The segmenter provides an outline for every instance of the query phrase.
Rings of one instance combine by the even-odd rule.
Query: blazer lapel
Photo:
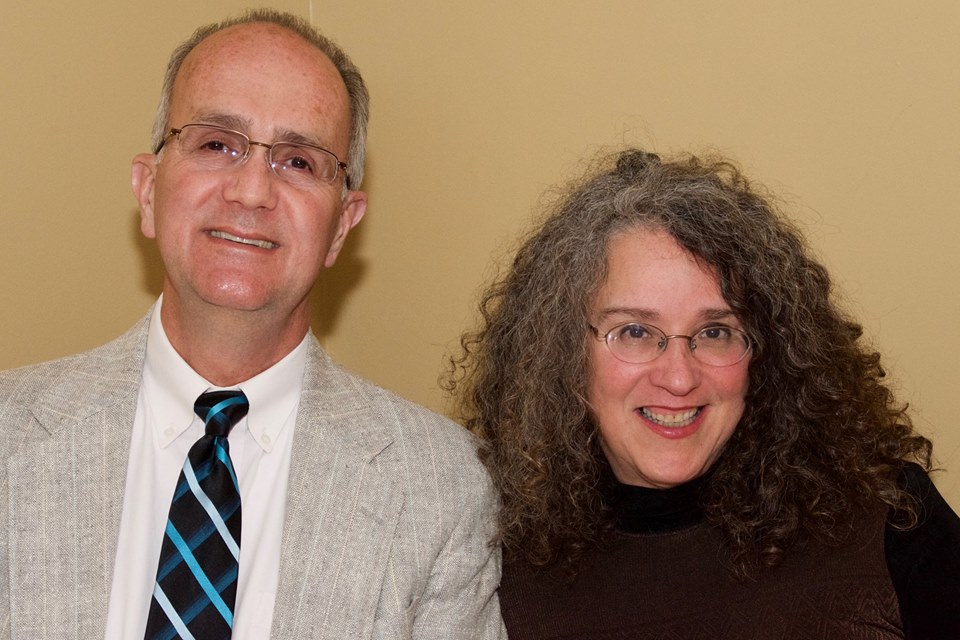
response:
[[[273,624],[273,637],[345,638],[370,636],[378,599],[402,505],[401,488],[379,469],[377,457],[394,442],[386,420],[372,409],[357,388],[357,381],[330,361],[314,339],[311,349],[296,424],[281,556],[281,571]]]
[[[27,443],[10,462],[8,473],[10,504],[10,560],[13,636],[28,638],[103,638],[126,476],[129,439],[136,410],[147,324],[144,320],[121,338],[95,351],[78,356],[78,366],[72,367],[34,404],[33,415],[48,435]]]

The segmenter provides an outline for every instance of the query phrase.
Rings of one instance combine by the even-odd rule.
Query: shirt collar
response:
[[[162,295],[154,307],[148,332],[143,376],[145,385],[150,391],[150,406],[158,444],[163,449],[187,430],[196,418],[192,408],[196,399],[204,391],[219,389],[194,371],[172,346],[166,335],[161,322]],[[298,406],[306,364],[308,333],[300,343],[280,361],[257,375],[232,387],[241,389],[248,398],[250,409],[245,420],[251,436],[265,452],[270,453],[280,433]]]

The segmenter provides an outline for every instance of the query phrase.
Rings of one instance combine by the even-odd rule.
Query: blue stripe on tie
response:
[[[168,522],[166,529],[167,535],[180,552],[195,578],[228,625],[232,628],[233,620],[233,615],[230,609],[223,600],[221,596],[200,566],[192,552],[172,523]]]
[[[194,474],[192,466],[188,458],[185,462],[183,469],[183,473],[193,492],[197,500],[206,512],[208,516],[215,526],[221,537],[231,552],[235,560],[239,561],[239,546],[228,529],[216,506],[212,502],[200,486]]]
[[[205,424],[209,422],[214,416],[222,411],[229,406],[242,403],[246,404],[247,401],[245,396],[241,395],[237,395],[224,400],[211,407],[204,419]]]
[[[206,524],[196,530],[187,541],[192,551],[196,549],[216,528],[215,523],[207,519]],[[161,563],[158,569],[158,580],[162,580],[181,563],[182,558],[179,554],[173,553],[164,562],[161,557]],[[238,490],[235,498],[221,505],[219,512],[224,521],[232,517],[240,506],[241,502]],[[198,467],[194,474],[199,484],[210,474],[214,462],[207,460]],[[179,483],[173,499],[174,503],[187,493],[193,494],[189,484],[183,476],[183,481]]]
[[[202,544],[216,529],[214,523],[206,518],[206,523],[197,529],[186,541],[190,549],[194,550]],[[164,580],[183,560],[182,556],[178,553],[170,553],[165,561],[161,557],[157,578],[158,582]],[[222,506],[221,514],[225,519],[229,519],[236,511],[240,506],[241,502],[238,496],[229,503]]]
[[[210,603],[202,594],[182,613],[182,619],[188,624],[192,622]],[[238,579],[238,569],[235,565],[227,571],[214,585],[218,592],[221,593]]]
[[[200,483],[208,477],[212,471],[214,463],[212,459],[207,459],[194,469],[195,476]],[[179,482],[174,493],[173,502],[175,502],[190,491],[189,484],[184,481],[183,482]]]
[[[176,610],[170,602],[158,583],[156,582],[153,595],[173,627],[183,640],[196,640],[190,632],[179,615]]]
[[[228,452],[226,448],[223,444],[223,438],[219,436],[214,438],[215,444],[215,455],[226,468],[230,475],[235,489],[238,494],[240,493],[238,481]]]
[[[157,580],[159,582],[165,579],[167,575],[180,565],[183,560],[182,554],[177,553],[170,553],[168,558],[159,566]],[[208,521],[205,525],[196,531],[187,542],[191,551],[195,550],[202,542],[206,540],[215,529],[213,523]]]

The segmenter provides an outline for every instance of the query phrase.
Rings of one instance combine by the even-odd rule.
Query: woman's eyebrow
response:
[[[736,314],[729,308],[719,308],[715,309],[707,309],[700,312],[700,317],[707,321],[728,320],[732,318],[736,318]]]
[[[633,319],[638,321],[653,323],[660,320],[663,316],[658,310],[642,307],[612,307],[601,310],[598,319],[599,323],[612,317]],[[699,311],[697,315],[702,321],[707,322],[725,320],[729,320],[736,317],[735,313],[729,308],[709,308]]]
[[[657,311],[652,309],[640,307],[612,307],[601,310],[598,321],[606,320],[612,317],[623,317],[646,322],[653,322],[661,319],[661,314]]]

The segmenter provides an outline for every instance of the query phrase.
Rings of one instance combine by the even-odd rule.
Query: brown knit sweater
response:
[[[738,582],[720,560],[720,535],[697,515],[695,487],[680,487],[658,493],[658,505],[642,504],[649,533],[618,532],[609,545],[590,554],[573,584],[566,583],[557,572],[535,570],[523,563],[505,563],[500,593],[502,611],[511,640],[778,640],[846,640],[903,638],[896,594],[884,558],[884,513],[863,518],[854,542],[838,549],[815,544],[791,552],[779,567],[763,571],[755,582]]]

